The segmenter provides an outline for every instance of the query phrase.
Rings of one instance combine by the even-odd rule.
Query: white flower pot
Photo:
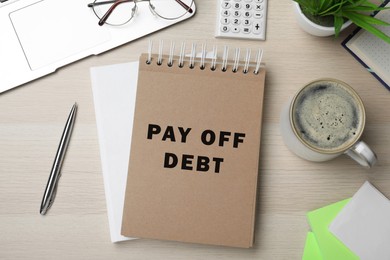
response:
[[[334,35],[335,33],[334,27],[327,27],[319,25],[315,23],[310,20],[303,14],[299,5],[297,2],[293,2],[295,13],[296,18],[301,28],[308,33],[317,36],[321,36],[321,37]],[[345,29],[347,27],[353,23],[350,21],[348,21],[343,24],[341,31]]]

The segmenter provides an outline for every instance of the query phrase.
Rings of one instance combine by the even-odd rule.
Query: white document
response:
[[[95,109],[96,118],[104,183],[110,232],[112,242],[116,242],[131,239],[121,235],[121,226],[128,167],[135,104],[139,62],[134,62],[91,68],[91,78]]]
[[[390,201],[372,185],[366,181],[364,184],[345,207],[340,212],[330,225],[328,230],[332,233],[362,260],[390,260]]]

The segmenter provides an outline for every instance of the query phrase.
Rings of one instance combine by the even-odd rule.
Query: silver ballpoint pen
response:
[[[59,145],[55,158],[49,178],[47,184],[43,197],[40,209],[40,214],[45,215],[52,204],[54,200],[56,194],[58,181],[61,174],[61,168],[62,164],[67,148],[74,125],[77,108],[77,103],[75,103],[72,108],[68,117]]]

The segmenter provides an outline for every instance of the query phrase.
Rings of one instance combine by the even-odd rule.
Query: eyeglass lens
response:
[[[139,0],[96,0],[92,3],[87,6],[92,7],[95,14],[102,22],[99,23],[100,26],[104,23],[111,25],[122,25],[128,22],[132,19],[137,8],[137,5],[145,1]],[[164,19],[172,20],[180,18],[188,12],[192,13],[193,0],[149,0],[149,8],[152,13]]]
[[[157,15],[161,17],[162,18],[170,20],[173,19],[177,19],[181,17],[187,13],[188,12],[192,13],[192,10],[193,0],[150,0],[150,9]]]

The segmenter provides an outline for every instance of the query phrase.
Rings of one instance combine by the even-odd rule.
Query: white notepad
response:
[[[362,260],[390,260],[390,201],[372,185],[367,181],[364,184],[345,207],[340,212],[330,225],[329,230]]]
[[[116,242],[131,239],[121,235],[121,229],[125,190],[128,168],[133,120],[138,74],[138,62],[127,63],[91,68],[91,79],[94,101],[102,167],[110,231],[111,241]]]

